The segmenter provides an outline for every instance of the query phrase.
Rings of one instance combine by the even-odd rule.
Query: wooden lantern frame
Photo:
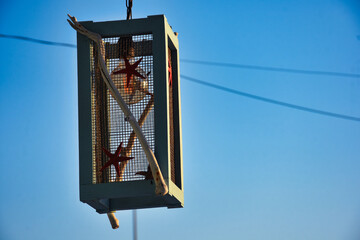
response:
[[[82,34],[77,33],[78,63],[78,94],[79,116],[79,142],[80,186],[80,200],[96,209],[97,213],[105,213],[118,210],[159,207],[177,208],[182,207],[184,202],[183,183],[182,149],[181,122],[180,79],[178,43],[178,39],[168,23],[165,15],[156,15],[141,19],[101,22],[79,22],[88,30],[99,34],[103,37],[110,37],[126,35],[147,34],[153,34],[152,46],[154,89],[154,110],[155,143],[156,149],[154,153],[169,191],[166,195],[162,196],[155,194],[155,186],[148,180],[144,180],[104,183],[93,184],[92,121],[91,117],[92,111],[91,91],[90,50],[91,40]],[[169,88],[168,63],[169,59],[168,50],[171,51],[173,68],[172,81],[173,117],[169,116]],[[170,136],[170,122],[171,118],[174,138],[172,142],[174,154],[172,162],[170,154],[171,143]],[[171,164],[175,165],[176,179],[172,181],[172,175]]]

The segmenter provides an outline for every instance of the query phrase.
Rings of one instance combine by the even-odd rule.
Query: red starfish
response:
[[[143,79],[145,79],[145,77],[140,74],[136,69],[143,58],[141,58],[133,64],[130,64],[128,59],[125,56],[124,58],[125,64],[125,68],[120,70],[115,71],[114,74],[126,73],[127,75],[127,82],[126,87],[129,87],[130,79],[131,81],[131,76],[134,75]]]
[[[99,170],[102,171],[108,167],[112,164],[114,165],[118,176],[120,177],[120,173],[119,162],[122,162],[127,161],[134,158],[135,157],[129,157],[119,156],[122,148],[122,141],[114,154],[112,154],[107,150],[104,147],[103,150],[105,153],[110,159],[109,161],[105,163],[105,165]]]
[[[168,65],[169,79],[169,86],[172,86],[172,68],[170,59],[168,59]]]

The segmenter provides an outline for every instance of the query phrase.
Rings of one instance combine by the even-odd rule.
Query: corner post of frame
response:
[[[169,133],[168,124],[169,121],[168,116],[168,106],[167,73],[167,37],[165,31],[165,15],[148,16],[152,25],[153,33],[153,42],[154,74],[154,89],[156,89],[156,94],[154,95],[155,133],[156,138],[155,141],[156,150],[155,154],[165,181],[168,186],[170,181],[170,172],[168,159],[169,153],[168,148],[162,146],[168,146],[169,142],[168,131]],[[167,107],[160,107],[165,106]]]
[[[78,33],[77,35],[78,75],[78,104],[79,126],[79,163],[81,167],[79,169],[80,185],[85,185],[92,184],[92,143],[91,120],[91,85],[90,78],[91,80],[90,71],[90,42],[88,38]],[[81,192],[80,197],[81,199]]]

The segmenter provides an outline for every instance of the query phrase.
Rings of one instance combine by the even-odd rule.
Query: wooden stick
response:
[[[115,229],[119,228],[119,222],[114,213],[116,212],[114,211],[110,212],[108,212],[107,215],[109,220],[111,224],[113,229]]]
[[[140,118],[138,122],[139,126],[141,127],[144,123],[153,106],[154,102],[154,95],[152,94],[148,94],[152,96],[151,97]],[[130,135],[127,146],[123,151],[122,154],[124,154],[126,156],[130,156],[131,154],[132,149],[135,142],[136,136],[135,131],[133,131]],[[120,180],[122,180],[122,177],[124,173],[128,161],[124,161],[126,162],[121,162],[120,167]]]

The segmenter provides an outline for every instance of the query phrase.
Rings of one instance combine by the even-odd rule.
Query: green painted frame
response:
[[[172,30],[164,15],[156,15],[141,19],[101,22],[80,22],[84,27],[93,32],[99,33],[103,37],[109,37],[133,34],[153,34],[153,42],[152,46],[153,56],[153,63],[154,87],[155,147],[155,155],[169,191],[165,196],[159,196],[155,194],[155,186],[148,181],[132,181],[109,183],[93,184],[92,149],[91,106],[90,46],[90,40],[81,34],[77,33],[78,67],[78,89],[79,123],[79,148],[80,200],[95,208],[97,212],[102,213],[118,210],[159,207],[177,208],[182,207],[184,203],[183,180],[182,150],[181,119],[180,79],[178,45],[178,39]],[[178,109],[174,109],[175,114],[174,121],[177,155],[175,156],[177,168],[181,183],[176,185],[171,181],[170,154],[169,119],[168,58],[167,50],[169,46],[177,55],[173,62],[176,66],[173,76],[175,85],[174,97],[175,105]]]

